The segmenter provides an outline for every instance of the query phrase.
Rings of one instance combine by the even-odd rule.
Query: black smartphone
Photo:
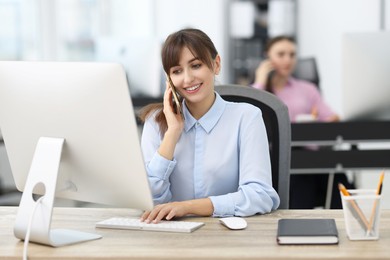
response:
[[[173,83],[170,77],[171,76],[166,75],[168,82],[172,90],[173,102],[173,107],[174,111],[176,114],[180,113],[180,114],[184,121],[184,116],[181,105],[178,92],[177,92],[176,88]]]

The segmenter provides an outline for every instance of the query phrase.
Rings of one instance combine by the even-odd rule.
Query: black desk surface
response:
[[[341,141],[350,142],[366,140],[370,141],[377,140],[390,140],[390,120],[388,121],[354,121],[346,122],[324,123],[293,123],[291,128],[292,142],[311,141]]]
[[[390,149],[378,149],[360,150],[358,144],[363,143],[377,143],[390,142],[390,121],[352,121],[350,122],[322,123],[300,123],[292,124],[291,130],[292,134],[291,168],[296,172],[307,169],[313,170],[319,169],[325,172],[331,169],[341,170],[350,169],[365,169],[390,168]],[[331,146],[344,143],[351,144],[350,149],[338,150]],[[308,144],[315,145],[313,149],[307,149]]]

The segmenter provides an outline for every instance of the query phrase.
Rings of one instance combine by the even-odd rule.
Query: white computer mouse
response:
[[[225,217],[227,218],[223,218],[219,219],[220,223],[230,229],[235,230],[245,229],[247,227],[247,223],[246,220],[240,217]]]

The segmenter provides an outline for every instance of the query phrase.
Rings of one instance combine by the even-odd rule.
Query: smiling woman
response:
[[[214,80],[221,70],[221,59],[210,38],[202,31],[195,29],[183,29],[168,36],[162,48],[162,63],[167,76],[172,80],[175,90],[167,83],[163,103],[150,105],[144,108],[140,118],[145,122],[142,137],[142,147],[154,201],[156,205],[154,209],[143,214],[142,219],[147,222],[158,222],[163,219],[169,220],[190,214],[205,216],[246,216],[267,213],[279,207],[279,198],[272,186],[268,143],[261,111],[250,104],[226,102],[214,90]],[[172,100],[173,90],[178,92],[182,99],[183,119],[174,109]]]

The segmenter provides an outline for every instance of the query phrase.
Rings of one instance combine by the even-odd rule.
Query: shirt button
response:
[[[196,122],[196,123],[197,128],[200,124],[199,122]]]

